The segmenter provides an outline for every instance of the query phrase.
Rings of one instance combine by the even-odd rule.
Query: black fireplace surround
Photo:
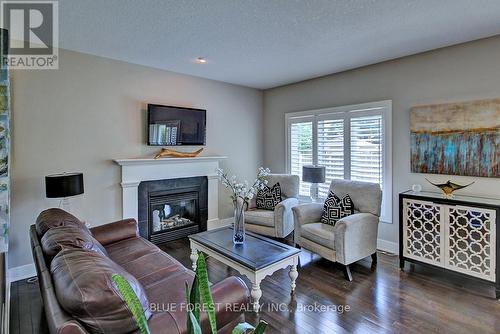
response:
[[[138,218],[139,232],[141,236],[149,240],[155,244],[160,244],[185,237],[192,234],[207,230],[208,198],[208,182],[207,177],[191,177],[187,178],[183,178],[160,180],[144,181],[139,184],[138,191]]]

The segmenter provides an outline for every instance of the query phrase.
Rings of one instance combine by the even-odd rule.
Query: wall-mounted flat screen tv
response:
[[[152,104],[148,104],[148,145],[153,146],[168,146],[191,145],[206,145],[206,110],[201,109],[167,106]]]

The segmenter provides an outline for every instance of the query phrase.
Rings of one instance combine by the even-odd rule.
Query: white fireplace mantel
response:
[[[115,159],[114,162],[121,166],[122,208],[122,214],[123,218],[133,218],[138,219],[138,187],[141,182],[146,181],[170,179],[203,176],[207,176],[208,180],[208,225],[218,222],[218,178],[216,172],[220,161],[227,158],[224,156],[202,156],[191,158],[171,158],[155,159],[149,158],[127,159]]]

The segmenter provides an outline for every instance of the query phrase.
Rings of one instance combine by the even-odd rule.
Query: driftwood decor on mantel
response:
[[[181,152],[174,150],[166,148],[162,148],[160,152],[155,156],[155,159],[166,158],[170,157],[183,158],[190,158],[198,156],[203,150],[203,148],[193,152]]]

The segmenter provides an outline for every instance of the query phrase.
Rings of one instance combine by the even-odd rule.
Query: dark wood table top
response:
[[[233,235],[233,231],[232,227],[226,226],[221,228],[195,234],[189,236],[189,239],[194,241],[217,252],[224,256],[229,258],[242,265],[255,271],[263,268],[297,254],[301,251],[295,248],[251,232],[246,232],[246,239],[244,244],[238,245],[234,245],[232,239]]]

